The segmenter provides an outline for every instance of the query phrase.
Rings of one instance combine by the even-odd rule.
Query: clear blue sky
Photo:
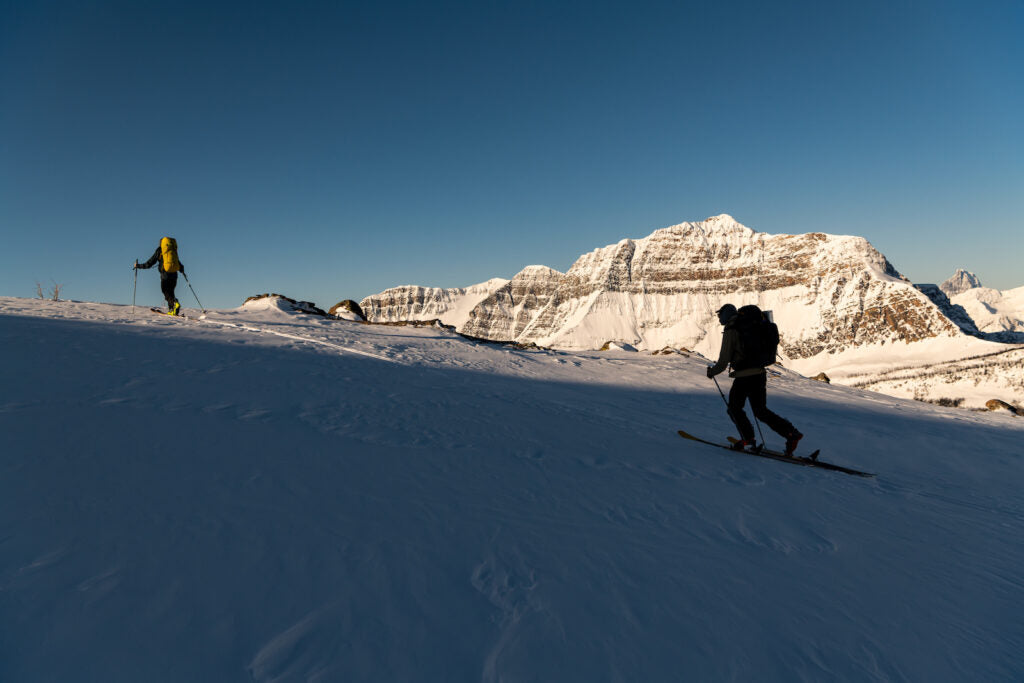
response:
[[[30,296],[53,277],[71,299],[130,302],[132,261],[149,257],[162,234],[176,237],[193,284],[208,307],[236,306],[249,294],[273,290],[326,306],[404,283],[460,287],[541,263],[564,271],[583,252],[676,223],[726,212],[758,231],[796,233],[811,231],[864,235],[914,282],[941,281],[962,265],[998,289],[1024,285],[1024,2],[1004,1],[716,2],[215,2],[0,1],[0,295]],[[156,273],[140,275],[139,302],[161,303]]]

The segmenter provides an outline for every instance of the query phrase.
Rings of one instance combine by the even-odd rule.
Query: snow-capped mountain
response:
[[[469,307],[466,290],[401,289],[401,297],[392,290],[366,298],[361,304],[370,320],[442,318],[451,310],[468,311],[465,322],[457,325],[461,332],[477,337],[528,342],[562,349],[594,349],[611,340],[627,342],[642,350],[678,346],[714,353],[720,334],[715,312],[725,301],[740,305],[752,303],[772,312],[782,331],[781,355],[789,359],[802,359],[868,345],[957,336],[961,331],[863,238],[815,233],[799,235],[768,235],[741,225],[726,214],[700,222],[684,223],[659,230],[642,239],[627,239],[581,256],[565,274],[544,266],[529,266]],[[477,286],[477,296],[489,288]]]
[[[1003,342],[1024,342],[1024,288],[1001,293],[981,287],[977,276],[962,270],[941,286],[912,284],[863,237],[811,233],[799,235],[768,235],[741,225],[726,214],[699,221],[657,230],[646,238],[624,240],[580,256],[565,274],[545,266],[528,266],[509,280],[496,279],[467,289],[399,287],[362,300],[369,321],[440,319],[470,337],[526,343],[567,350],[600,349],[610,342],[644,351],[681,346],[715,358],[722,334],[715,312],[723,303],[754,304],[771,311],[781,330],[780,358],[787,367],[809,375],[824,372],[834,380],[932,401],[963,397],[963,407],[983,408],[987,400],[1020,401],[1016,388],[1024,378],[1024,368],[1005,367],[1006,382],[991,384],[984,366],[975,363],[953,366],[951,362],[1005,351]],[[951,300],[943,288],[969,287]],[[892,383],[890,374],[896,367],[909,371]],[[944,376],[942,383],[924,378]]]
[[[962,269],[958,269],[954,275],[939,285],[939,288],[950,298],[974,288],[983,287],[980,279],[972,272]]]

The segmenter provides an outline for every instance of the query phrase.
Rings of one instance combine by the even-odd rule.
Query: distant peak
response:
[[[742,224],[736,220],[733,216],[724,213],[707,218],[702,224],[711,230],[731,232],[756,233],[757,231]]]
[[[946,295],[951,297],[971,289],[982,287],[980,279],[973,273],[961,268],[956,270],[953,276],[938,286]]]
[[[731,215],[724,213],[718,215],[709,217],[704,221],[707,223],[738,223]]]
[[[527,265],[513,278],[516,279],[546,277],[557,277],[562,275],[562,273],[550,267],[542,265]]]
[[[702,221],[686,222],[670,226],[660,230],[676,233],[688,233],[695,232],[706,236],[714,234],[728,234],[735,233],[754,234],[758,232],[736,221],[731,215],[725,213],[709,217]]]

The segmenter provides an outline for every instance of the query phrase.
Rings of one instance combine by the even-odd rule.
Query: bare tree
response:
[[[61,292],[64,287],[64,283],[57,283],[51,279],[52,286],[48,292],[44,291],[43,287],[40,282],[36,281],[37,298],[42,299],[48,299],[54,301],[59,301]]]

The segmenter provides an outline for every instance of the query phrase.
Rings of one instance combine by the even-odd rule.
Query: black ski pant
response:
[[[762,372],[756,375],[735,378],[729,394],[729,411],[734,420],[742,438],[746,441],[755,441],[755,435],[754,428],[745,413],[744,406],[748,398],[755,417],[766,424],[774,431],[784,437],[788,437],[795,429],[791,423],[768,409],[766,405],[766,384],[767,374]]]
[[[177,300],[175,296],[175,290],[178,277],[177,272],[169,273],[160,271],[161,283],[161,290],[164,296],[168,306],[168,310],[173,309],[173,305]]]

